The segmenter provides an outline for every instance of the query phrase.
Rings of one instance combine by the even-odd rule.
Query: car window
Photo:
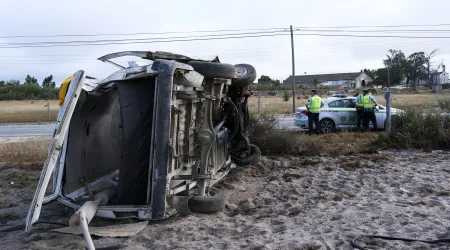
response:
[[[347,99],[345,100],[344,101],[344,107],[347,108],[353,108],[354,107],[353,102],[353,101]]]
[[[344,102],[341,100],[335,100],[337,101],[330,102],[328,105],[329,107],[334,108],[344,108]]]

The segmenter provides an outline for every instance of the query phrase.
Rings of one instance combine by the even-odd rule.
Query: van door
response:
[[[26,219],[26,226],[25,231],[29,231],[33,223],[35,223],[39,218],[40,213],[46,190],[52,174],[56,165],[58,164],[58,160],[62,150],[65,136],[68,129],[71,118],[79,97],[85,78],[84,71],[77,71],[74,76],[69,86],[63,105],[60,110],[55,128],[48,152],[47,158],[44,164],[38,184],[30,207]]]

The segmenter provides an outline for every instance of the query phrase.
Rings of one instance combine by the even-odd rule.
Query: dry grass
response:
[[[0,143],[0,165],[2,168],[14,166],[22,166],[41,167],[46,158],[49,144],[49,140],[38,139],[29,140],[20,142],[16,142]]]
[[[48,114],[46,105],[48,101],[41,100],[36,101],[0,101],[0,123],[19,123],[42,122],[48,122]],[[57,99],[49,101],[50,105],[50,120],[55,122],[59,107]]]
[[[443,92],[439,93],[403,93],[393,94],[392,107],[403,109],[408,108],[418,108],[428,110],[435,110],[440,109],[439,103],[439,99],[446,99],[450,98],[450,92]],[[261,103],[260,112],[268,114],[292,114],[292,99],[291,97],[287,103],[283,100],[282,96],[265,96],[261,98]],[[253,96],[249,98],[249,110],[251,114],[256,114],[258,110],[258,96]],[[307,100],[306,96],[301,96],[301,98],[296,100],[296,107],[305,106]],[[382,105],[386,104],[382,93],[374,95],[376,99]],[[329,96],[323,95],[322,98],[325,98]]]
[[[377,152],[375,148],[371,146],[377,137],[378,133],[360,133],[344,132],[318,135],[310,136],[298,131],[282,131],[274,129],[276,121],[272,116],[263,116],[260,121],[252,116],[249,129],[250,140],[261,149],[261,152],[265,155],[329,155],[333,156],[342,155],[349,155],[361,153],[372,153]]]

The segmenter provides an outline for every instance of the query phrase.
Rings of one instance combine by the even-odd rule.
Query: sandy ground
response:
[[[175,217],[159,222],[153,222],[141,233],[131,238],[94,238],[94,242],[118,242],[128,249],[352,249],[348,241],[361,234],[379,234],[393,236],[427,239],[450,237],[450,152],[435,154],[418,151],[384,151],[364,158],[352,156],[295,158],[264,158],[259,165],[235,169],[222,184],[228,195],[228,201],[225,210],[214,214],[195,214],[185,217]],[[39,168],[3,168],[0,172],[0,224],[2,228],[23,223],[39,174]],[[49,226],[39,224],[31,232],[17,231],[9,233],[0,233],[0,249],[41,249],[45,248],[66,249],[81,249],[84,245],[82,236],[65,235],[48,231]],[[419,243],[406,243],[398,241],[361,240],[370,249],[431,249],[430,245]],[[66,222],[73,211],[56,203],[44,207],[41,219]],[[432,249],[449,249],[450,245],[435,245]]]

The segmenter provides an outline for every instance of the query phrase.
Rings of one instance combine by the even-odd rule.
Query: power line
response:
[[[87,46],[110,45],[136,44],[164,43],[177,42],[203,41],[216,40],[239,39],[246,38],[269,37],[289,35],[288,32],[284,34],[270,34],[252,35],[236,36],[218,37],[204,38],[184,39],[162,40],[137,41],[133,42],[120,42],[100,43],[96,43],[74,44],[69,44],[47,45],[36,45],[14,46],[0,46],[0,48],[19,48],[36,47],[34,48],[43,47],[72,47]]]
[[[310,31],[319,32],[335,32],[356,33],[391,33],[395,32],[416,33],[436,33],[440,32],[445,33],[450,32],[450,29],[445,29],[435,30],[437,29],[429,30],[415,30],[401,29],[397,29],[385,30],[387,29],[379,30],[357,30],[327,29],[305,29],[297,28],[293,31],[306,32],[312,32]]]
[[[88,34],[71,34],[49,35],[20,35],[4,36],[0,36],[1,39],[8,38],[46,38],[69,37],[86,37],[109,36],[126,36],[149,35],[155,35],[178,34],[202,33],[213,33],[228,32],[251,31],[259,31],[278,30],[282,30],[287,28],[262,28],[258,29],[234,29],[212,30],[188,31],[161,32],[148,32],[126,33],[110,33]]]
[[[200,33],[211,33],[228,32],[251,31],[283,30],[287,30],[287,26],[286,28],[266,28],[244,29],[233,29],[211,30],[187,31],[160,32],[147,32],[125,33],[105,33],[83,34],[64,34],[42,35],[22,35],[0,36],[0,39],[11,38],[47,38],[70,37],[87,37],[110,36],[126,36],[149,35],[181,34]],[[348,26],[298,26],[294,28],[309,29],[339,28],[390,28],[413,27],[431,27],[450,26],[450,24],[409,24],[405,25],[370,25]]]
[[[315,36],[334,37],[348,37],[367,38],[398,38],[417,39],[450,39],[450,36],[411,36],[391,35],[353,35],[347,34],[343,35],[335,34],[329,34],[311,33],[308,33],[304,34],[295,34],[293,35],[308,36]]]
[[[8,43],[0,44],[0,46],[15,46],[38,45],[51,45],[70,44],[74,44],[97,43],[117,42],[134,41],[138,41],[157,40],[180,39],[187,39],[217,37],[237,35],[244,35],[267,34],[276,34],[285,31],[268,31],[264,32],[259,32],[237,33],[230,33],[213,35],[193,36],[169,37],[149,37],[145,38],[123,39],[115,39],[93,40],[66,41],[55,42],[47,41],[41,42],[19,43]]]
[[[411,27],[431,27],[446,26],[450,26],[450,24],[421,24],[423,25],[415,24],[409,24],[405,25],[380,25],[382,26],[376,25],[369,25],[349,26],[298,26],[294,28],[392,28]]]

